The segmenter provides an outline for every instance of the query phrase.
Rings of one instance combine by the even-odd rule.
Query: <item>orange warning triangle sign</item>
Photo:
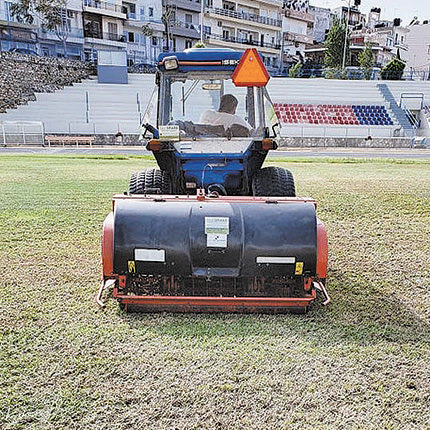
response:
[[[268,83],[270,76],[265,67],[256,49],[250,48],[245,51],[239,63],[233,73],[232,78],[234,84],[239,87],[248,86],[255,86],[260,87],[264,86]]]

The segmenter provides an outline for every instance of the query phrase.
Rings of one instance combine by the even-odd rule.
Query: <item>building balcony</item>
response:
[[[284,40],[290,42],[296,42],[311,45],[313,44],[313,36],[309,36],[309,35],[295,33],[286,31],[285,33],[284,31]]]
[[[64,35],[67,36],[67,42],[75,42],[77,41],[83,43],[84,34],[83,29],[75,28],[73,28]],[[43,28],[38,29],[38,35],[39,39],[52,40],[58,41],[60,40],[55,31],[50,31]]]
[[[144,25],[149,25],[150,28],[155,31],[164,31],[164,25],[161,20],[161,19],[158,20],[154,18],[149,18],[143,15],[135,15],[135,18],[131,17],[130,14],[127,14],[127,20],[126,24],[129,26],[137,27],[141,27]]]
[[[256,49],[275,53],[279,53],[281,46],[280,44],[275,44],[246,39],[247,38],[233,37],[225,37],[221,35],[211,34],[206,34],[206,37],[210,43],[226,46],[226,43],[231,43],[233,48],[240,49],[240,48],[245,49],[251,47],[258,48]]]
[[[200,26],[195,24],[183,22],[181,21],[174,21],[170,26],[170,31],[171,31],[173,35],[196,39],[200,38]]]
[[[176,8],[200,13],[201,9],[201,3],[199,2],[203,0],[200,0],[198,3],[194,0],[163,0],[163,6],[171,6],[178,7]]]
[[[244,20],[255,25],[260,26],[261,24],[273,27],[281,28],[282,24],[282,20],[271,18],[254,14],[247,13],[218,8],[212,8],[207,10],[207,13],[218,16],[229,18],[235,20]]]
[[[102,44],[110,46],[116,46],[114,47],[124,48],[127,46],[126,39],[124,35],[120,35],[116,33],[105,33],[94,31],[86,31],[85,29],[84,33],[85,41],[89,43],[98,44]]]
[[[398,42],[394,44],[394,48],[398,48],[405,51],[408,51],[409,49],[408,45],[403,42]]]
[[[92,0],[83,0],[83,11],[86,12],[122,19],[126,19],[127,17],[126,13],[123,13],[122,6],[113,3],[109,3],[104,1]]]
[[[312,14],[304,12],[300,12],[292,9],[284,9],[284,11],[285,17],[299,20],[309,22],[314,22],[314,17]]]

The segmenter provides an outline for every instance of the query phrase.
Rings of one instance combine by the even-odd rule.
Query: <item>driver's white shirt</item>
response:
[[[252,128],[244,119],[237,115],[228,113],[211,110],[206,110],[201,116],[199,122],[203,124],[208,124],[216,126],[217,125],[223,125],[225,130],[229,129],[233,124],[238,124],[245,127],[249,130]]]

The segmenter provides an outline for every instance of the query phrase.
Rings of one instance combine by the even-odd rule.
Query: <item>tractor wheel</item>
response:
[[[274,196],[295,197],[295,187],[293,175],[289,170],[277,167],[265,167],[267,168],[260,169],[254,176],[252,180],[252,191],[254,196],[265,196],[269,197]]]
[[[129,191],[130,194],[171,194],[172,190],[171,182],[168,173],[165,172],[158,169],[145,169],[133,173],[130,178]]]

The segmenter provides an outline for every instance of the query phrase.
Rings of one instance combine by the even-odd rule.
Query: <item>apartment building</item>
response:
[[[351,39],[352,65],[358,65],[358,54],[363,49],[366,44],[370,44],[374,53],[375,62],[378,67],[382,67],[399,54],[401,59],[407,59],[408,47],[406,40],[409,29],[400,25],[401,23],[400,18],[393,21],[382,21],[374,22],[375,16],[375,11],[372,12],[371,27],[365,27],[351,32]]]
[[[244,50],[250,47],[257,48],[265,65],[271,72],[279,69],[281,56],[282,2],[278,0],[207,0],[204,16],[204,22],[205,42],[208,47],[217,48],[223,47],[238,50]]]
[[[141,63],[152,64],[156,62],[159,54],[163,49],[163,36],[164,26],[162,22],[163,7],[161,1],[141,0],[128,0],[122,2],[122,10],[126,15],[126,19],[123,24],[123,34],[126,44],[127,55],[129,63]]]
[[[360,12],[357,6],[353,5],[348,8],[347,6],[343,6],[333,9],[333,13],[339,20],[347,22],[349,16],[348,26],[353,27],[360,25],[366,26],[366,15]]]
[[[408,70],[412,70],[422,75],[426,80],[430,79],[430,22],[427,20],[421,24],[417,22],[413,25],[408,26],[409,33],[407,35],[407,39],[408,50],[404,58],[407,62],[407,66]]]
[[[289,65],[305,60],[305,50],[313,45],[314,17],[310,12],[309,0],[285,0],[283,7],[282,28],[283,38],[282,42],[283,48],[283,65]]]
[[[12,16],[11,7],[14,2],[8,1],[0,0],[0,50],[4,51],[8,51],[15,48],[28,50],[36,52],[38,48],[37,44],[38,42],[38,28],[37,24],[31,25],[19,23],[16,17]]]
[[[163,46],[162,4],[160,0],[156,2],[148,0],[117,0],[110,2],[99,0],[67,0],[65,7],[60,11],[63,23],[59,31],[49,31],[36,19],[33,25],[18,23],[16,17],[12,17],[11,8],[12,2],[0,0],[0,49],[8,51],[15,48],[26,49],[45,56],[56,56],[90,60],[96,60],[98,50],[119,50],[127,52],[129,63],[154,63]]]
[[[192,47],[200,38],[200,16],[202,5],[200,0],[163,0],[164,14],[168,24],[166,28],[168,44],[166,47],[170,51],[181,51]]]
[[[125,1],[117,0],[113,3],[96,0],[83,0],[83,9],[84,53],[85,59],[94,59],[98,50],[123,50],[127,51],[129,64],[139,62],[146,62],[153,63],[162,49],[163,26],[161,21],[162,13],[162,7],[161,2],[151,2],[147,0],[135,1],[131,0]]]
[[[309,7],[309,11],[313,16],[314,21],[313,34],[314,43],[323,43],[332,24],[334,16],[329,8],[318,7],[310,5]]]

